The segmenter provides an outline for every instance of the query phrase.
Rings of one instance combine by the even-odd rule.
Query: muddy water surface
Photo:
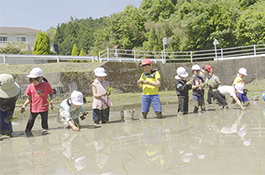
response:
[[[250,107],[244,112],[233,106],[226,110],[220,110],[219,106],[207,106],[207,111],[202,113],[179,116],[176,115],[176,104],[163,105],[163,112],[165,117],[162,119],[157,119],[152,111],[148,116],[148,119],[140,119],[140,108],[135,109],[135,121],[120,122],[120,111],[111,111],[110,123],[95,126],[92,121],[91,113],[85,120],[81,121],[82,128],[80,132],[75,132],[69,129],[63,129],[56,121],[55,116],[50,115],[49,122],[50,129],[48,135],[43,135],[40,125],[40,116],[36,121],[31,136],[27,135],[23,132],[27,121],[25,120],[18,120],[13,123],[13,127],[16,137],[0,140],[0,174],[61,174],[65,175],[70,174],[102,174],[106,175],[115,174],[265,174],[265,124],[264,120],[265,110],[265,106],[263,101],[252,101]]]

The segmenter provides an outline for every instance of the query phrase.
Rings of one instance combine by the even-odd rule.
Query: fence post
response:
[[[107,61],[109,61],[109,48],[107,48]]]
[[[221,58],[223,58],[223,49],[221,49]]]
[[[57,63],[59,63],[59,55],[57,55]]]
[[[3,56],[3,62],[5,65],[5,53]]]
[[[256,45],[254,45],[254,55],[256,55]]]
[[[190,51],[191,62],[192,64],[193,60],[192,51]]]
[[[136,51],[134,49],[134,62],[136,62]]]
[[[99,51],[99,60],[101,57],[101,53]]]

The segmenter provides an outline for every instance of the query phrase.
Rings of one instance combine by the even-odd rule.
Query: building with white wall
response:
[[[24,42],[25,44],[25,48],[22,49],[24,50],[29,50],[31,53],[33,50],[34,43],[38,32],[38,30],[33,29],[25,27],[0,27],[0,47],[4,48],[5,47],[6,47],[8,42]]]

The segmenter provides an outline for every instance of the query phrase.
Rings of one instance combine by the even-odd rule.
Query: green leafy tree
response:
[[[258,2],[258,0],[239,0],[239,5],[244,9]]]
[[[123,10],[125,11],[118,13],[120,14],[113,14],[109,19],[109,20],[107,32],[109,32],[109,40],[113,43],[118,44],[121,48],[128,49],[132,49],[135,47],[142,46],[142,42],[144,41],[144,35],[145,31],[144,24],[146,20],[144,16],[139,9],[134,6],[130,5],[129,5]]]
[[[81,48],[79,56],[85,56],[84,50],[82,49]]]
[[[184,36],[182,40],[181,45],[182,50],[204,50],[213,48],[213,42],[216,37],[219,41],[221,47],[230,47],[235,45],[235,36],[236,22],[240,15],[240,13],[237,2],[228,0],[220,1],[201,2],[201,1],[194,0],[192,3],[185,2],[179,9],[175,17],[175,21],[180,21],[180,29],[184,32]]]
[[[47,33],[45,33],[41,31],[39,31],[36,37],[33,48],[33,55],[49,55],[50,53],[50,41]]]
[[[78,49],[76,45],[76,44],[73,45],[72,54],[70,55],[74,56],[78,56],[79,54]]]
[[[264,19],[265,13],[265,1],[260,1],[260,2],[252,6],[245,11],[244,12],[240,17],[237,24],[237,28],[236,32],[237,38],[237,44],[240,45],[247,45],[264,44],[265,42],[265,17]]]
[[[0,48],[0,53],[3,54],[29,54],[29,51],[24,49],[27,48],[27,44],[24,42],[17,42],[11,41],[13,42],[7,42],[7,46],[2,48]]]
[[[54,39],[56,32],[56,28],[53,27],[49,29],[48,28],[47,32],[50,38],[50,43],[54,43]]]
[[[175,6],[174,4],[177,2],[170,0],[142,0],[140,8],[141,9],[143,14],[145,14],[146,18],[149,20],[157,22],[160,18],[165,19],[166,19],[170,18],[171,14],[175,13],[174,12]]]

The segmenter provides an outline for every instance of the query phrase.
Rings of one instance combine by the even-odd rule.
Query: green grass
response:
[[[32,68],[33,69],[35,67],[40,67],[43,71],[45,75],[45,73],[62,72],[89,72],[93,71],[96,67],[100,66],[105,63],[81,63],[67,62],[64,62],[60,63],[51,63],[38,65],[36,64],[16,64],[12,65],[4,64],[0,64],[0,73],[6,73],[14,75],[15,74],[29,74]]]

